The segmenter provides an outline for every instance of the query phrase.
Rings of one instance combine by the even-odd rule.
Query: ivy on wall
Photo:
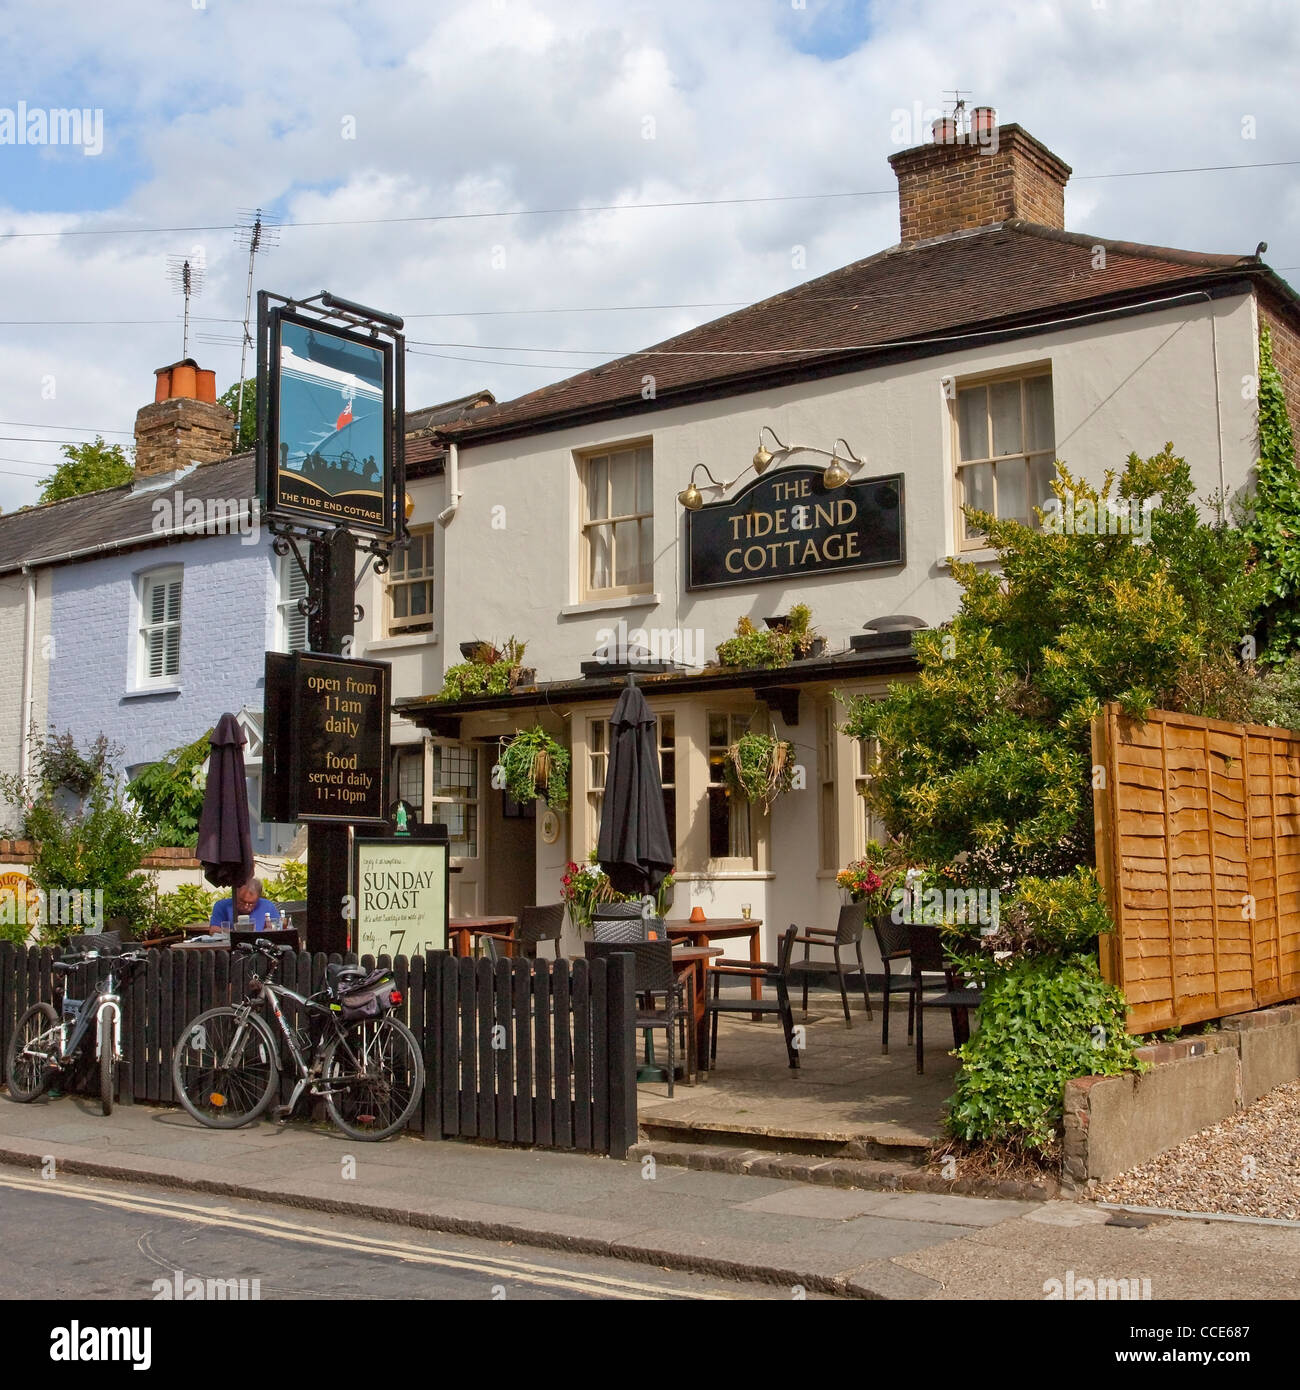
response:
[[[1293,432],[1288,414],[1282,378],[1274,362],[1271,335],[1268,324],[1260,323],[1258,408],[1259,458],[1252,517],[1245,529],[1255,550],[1256,562],[1267,581],[1267,597],[1260,611],[1258,627],[1259,660],[1266,665],[1280,665],[1300,651],[1300,477],[1297,473]]]

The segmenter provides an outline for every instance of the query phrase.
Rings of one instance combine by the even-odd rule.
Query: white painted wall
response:
[[[24,657],[26,637],[27,578],[19,572],[0,576],[0,649],[3,675],[0,679],[0,774],[17,774],[20,768],[21,749],[28,730],[22,706]],[[39,731],[46,728],[47,720],[50,656],[48,644],[50,629],[50,571],[36,571],[36,591],[32,693],[32,719]],[[0,824],[4,823],[9,808],[0,807]]]
[[[1256,459],[1254,401],[1242,399],[1242,380],[1255,372],[1256,350],[1252,300],[1245,296],[1058,330],[1027,341],[997,345],[527,438],[461,449],[460,480],[465,500],[445,533],[442,657],[457,661],[456,643],[471,637],[523,637],[541,680],[572,677],[599,644],[599,634],[624,618],[630,626],[703,628],[707,658],[744,613],[758,620],[805,600],[834,651],[871,616],[908,612],[936,625],[954,612],[958,593],[943,561],[954,547],[952,436],[943,379],[1051,362],[1058,456],[1093,481],[1122,466],[1130,450],[1150,456],[1169,439],[1189,462],[1199,492],[1242,487]],[[750,457],[763,424],[770,424],[784,440],[827,447],[841,435],[867,463],[866,474],[905,474],[907,563],[901,567],[692,593],[684,591],[684,513],[675,500],[696,462],[708,463],[717,477],[736,476]],[[656,601],[558,614],[579,601],[578,478],[575,452],[647,437],[654,441]]]

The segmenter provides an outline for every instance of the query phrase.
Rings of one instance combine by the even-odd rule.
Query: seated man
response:
[[[223,930],[231,929],[237,917],[249,917],[254,931],[263,931],[281,926],[281,915],[276,904],[262,896],[263,885],[261,879],[253,878],[236,889],[233,898],[219,899],[213,907],[210,924]]]

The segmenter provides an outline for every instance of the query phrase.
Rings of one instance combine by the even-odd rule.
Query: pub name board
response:
[[[904,563],[903,475],[899,474],[852,481],[834,490],[824,487],[821,468],[785,468],[755,480],[733,498],[687,512],[687,589],[702,589]]]
[[[266,654],[266,711],[262,818],[264,820],[386,825],[386,782],[390,717],[390,668],[387,663],[359,661],[315,653]]]

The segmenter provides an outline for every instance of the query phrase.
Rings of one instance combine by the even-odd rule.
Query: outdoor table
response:
[[[749,961],[756,965],[761,963],[759,931],[763,923],[761,918],[718,918],[697,922],[681,919],[670,919],[664,923],[671,940],[689,940],[693,946],[708,946],[712,938],[723,939],[749,936]],[[754,978],[751,982],[751,997],[758,1000],[762,998],[762,982]],[[762,1014],[755,1014],[751,1017],[756,1021],[762,1018]]]
[[[725,953],[723,948],[697,945],[674,945],[671,955],[674,972],[678,977],[690,974],[693,986],[691,993],[696,1043],[697,1067],[701,1058],[707,1058],[708,1032],[707,1018],[705,1009],[706,967],[708,961]]]
[[[495,916],[471,916],[451,918],[448,923],[448,944],[456,957],[469,957],[473,951],[473,938],[476,933],[488,933],[497,935],[508,934],[512,935],[519,919],[514,916],[499,915]]]

